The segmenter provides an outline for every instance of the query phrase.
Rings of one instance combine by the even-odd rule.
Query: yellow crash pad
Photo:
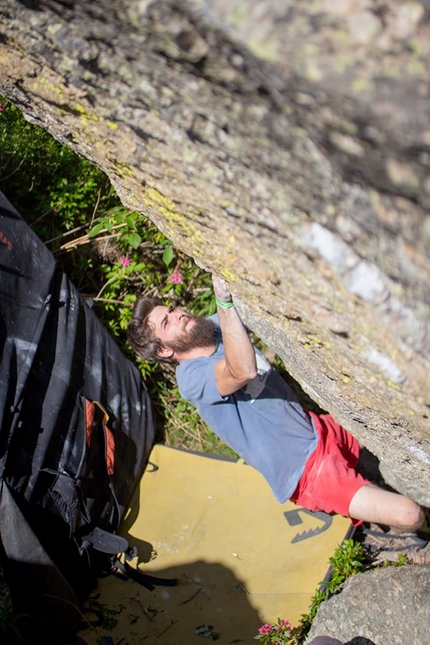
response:
[[[328,559],[351,530],[350,521],[342,517],[311,513],[289,502],[282,504],[277,502],[262,475],[245,464],[156,445],[151,453],[149,465],[134,496],[120,532],[137,550],[138,556],[129,564],[152,576],[178,580],[177,586],[157,586],[151,591],[134,582],[110,575],[99,581],[98,588],[87,604],[86,618],[90,624],[77,635],[88,645],[119,644],[201,645],[216,640],[222,643],[251,643],[261,624],[283,618],[297,625],[301,614],[307,612],[313,594],[328,573]]]

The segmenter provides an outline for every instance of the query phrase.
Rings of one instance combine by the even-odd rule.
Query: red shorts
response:
[[[358,441],[329,415],[319,415],[309,412],[319,437],[316,449],[310,456],[306,462],[304,472],[295,491],[290,499],[296,504],[313,511],[323,511],[327,513],[337,513],[344,516],[349,517],[349,505],[355,494],[361,487],[370,483],[354,470],[359,457],[359,446]],[[362,522],[351,518],[353,524],[358,525]]]

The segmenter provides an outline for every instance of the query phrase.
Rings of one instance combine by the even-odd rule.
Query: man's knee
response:
[[[397,512],[398,522],[394,523],[394,528],[404,531],[416,531],[422,526],[425,520],[425,512],[423,508],[410,498],[402,496],[399,496],[402,502],[397,505]]]
[[[406,498],[409,502],[407,511],[404,518],[405,523],[409,523],[406,530],[417,531],[423,524],[425,520],[426,516],[424,509],[419,505],[409,498]]]

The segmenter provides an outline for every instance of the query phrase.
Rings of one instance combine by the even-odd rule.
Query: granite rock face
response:
[[[369,639],[377,645],[425,645],[430,642],[430,565],[411,565],[398,568],[392,567],[357,575],[349,579],[341,593],[332,597],[321,605],[319,609],[306,642],[308,643],[317,636],[325,635],[337,638],[343,643],[359,636]]]
[[[152,219],[179,247],[207,269],[224,275],[241,304],[245,321],[283,360],[287,369],[314,401],[331,413],[380,459],[383,475],[391,486],[430,507],[429,353],[430,265],[430,104],[429,99],[430,11],[428,2],[322,2],[226,0],[178,2],[138,0],[63,0],[3,0],[0,7],[0,93],[21,108],[27,118],[101,167],[108,174],[124,204]]]

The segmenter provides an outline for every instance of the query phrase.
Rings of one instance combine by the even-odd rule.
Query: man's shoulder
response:
[[[211,402],[218,397],[215,374],[215,363],[220,359],[213,355],[208,357],[204,356],[181,361],[176,369],[176,379],[181,396],[188,401],[196,405],[200,402],[204,401],[208,402],[208,395]]]
[[[217,345],[214,353],[209,356],[203,355],[188,359],[181,360],[176,368],[176,375],[178,380],[186,375],[188,378],[192,377],[199,378],[198,374],[203,375],[207,370],[212,373],[214,364],[224,357],[223,348],[221,337],[217,338]]]
[[[179,363],[176,368],[176,374],[178,379],[186,373],[190,374],[195,372],[197,368],[203,368],[211,362],[211,357],[203,356],[182,360]]]

